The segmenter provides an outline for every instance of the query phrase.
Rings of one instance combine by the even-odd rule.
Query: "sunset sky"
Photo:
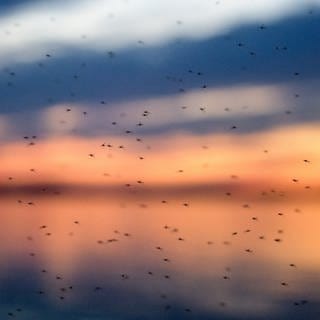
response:
[[[140,319],[259,320],[314,319],[320,312],[319,244],[320,140],[320,0],[0,0],[0,192],[1,210],[0,243],[0,318],[39,319],[123,320]],[[155,277],[150,281],[145,279],[146,274]]]

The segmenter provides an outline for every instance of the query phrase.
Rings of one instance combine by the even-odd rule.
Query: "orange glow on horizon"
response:
[[[140,143],[131,138],[111,137],[106,138],[100,137],[93,138],[67,137],[39,140],[33,147],[21,142],[14,142],[3,145],[0,152],[1,162],[0,174],[2,185],[10,186],[39,184],[43,183],[79,185],[83,186],[136,184],[139,180],[141,188],[145,186],[168,185],[174,186],[204,184],[216,184],[230,182],[274,184],[280,188],[319,186],[320,158],[320,150],[314,147],[310,142],[320,139],[320,130],[315,127],[293,126],[259,133],[238,135],[228,134],[194,135],[184,133],[169,135],[147,137]],[[109,143],[113,147],[106,147]]]

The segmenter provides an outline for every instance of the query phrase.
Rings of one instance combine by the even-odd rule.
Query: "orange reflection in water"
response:
[[[251,199],[248,207],[243,205],[247,198],[205,199],[199,195],[179,194],[168,196],[166,204],[161,201],[163,194],[153,194],[152,198],[145,199],[142,193],[137,196],[124,195],[76,197],[65,195],[40,196],[35,194],[31,197],[35,205],[29,206],[30,195],[23,197],[19,204],[14,196],[2,201],[2,213],[0,257],[0,278],[6,278],[15,264],[31,265],[39,274],[41,269],[47,270],[47,274],[41,275],[40,284],[54,304],[58,303],[57,298],[59,286],[54,276],[59,275],[74,286],[79,287],[84,278],[93,287],[98,283],[105,287],[110,283],[122,287],[121,274],[128,274],[131,278],[125,289],[149,295],[158,295],[162,292],[181,300],[186,305],[192,305],[194,309],[217,310],[222,301],[229,306],[220,312],[234,314],[245,311],[249,314],[277,313],[280,306],[273,302],[284,298],[294,303],[297,296],[317,300],[319,279],[316,275],[320,267],[319,240],[318,227],[320,222],[318,201],[313,201],[261,198]],[[73,295],[68,301],[72,304],[81,299],[81,295]],[[281,282],[287,282],[289,287],[282,287]],[[150,270],[154,274],[151,278],[147,274]],[[170,279],[165,279],[164,275],[170,275]],[[183,206],[186,200],[190,206]]]

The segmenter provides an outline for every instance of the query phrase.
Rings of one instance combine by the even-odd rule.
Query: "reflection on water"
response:
[[[319,309],[320,261],[318,228],[320,224],[319,203],[315,198],[289,200],[271,192],[266,198],[250,195],[249,189],[246,197],[233,195],[205,197],[199,192],[168,192],[138,193],[118,192],[114,193],[60,194],[49,189],[42,193],[14,194],[1,199],[0,266],[1,300],[2,304],[0,312],[2,320],[10,312],[19,319],[43,318],[50,319],[159,319],[293,319],[315,319]]]

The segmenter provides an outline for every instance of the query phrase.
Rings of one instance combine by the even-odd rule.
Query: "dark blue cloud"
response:
[[[67,50],[61,59],[52,54],[51,58],[45,58],[47,52],[43,52],[42,67],[37,63],[13,65],[3,70],[0,77],[0,87],[2,91],[0,113],[7,113],[26,110],[36,110],[52,103],[69,102],[90,102],[98,105],[101,100],[111,102],[176,93],[181,89],[188,90],[205,86],[214,87],[243,84],[254,84],[288,82],[300,86],[307,80],[319,78],[320,70],[318,59],[320,52],[320,14],[305,14],[270,25],[264,30],[259,29],[259,25],[244,26],[218,38],[195,41],[180,40],[161,47],[147,47],[141,46],[127,50],[116,52],[114,59],[108,56],[106,43],[106,52],[101,54],[77,50]],[[200,71],[203,75],[196,75]]]
[[[282,106],[272,115],[259,115],[240,119],[237,115],[224,119],[203,119],[181,124],[166,124],[156,128],[141,127],[140,134],[160,133],[182,129],[200,133],[227,131],[234,125],[238,126],[234,133],[250,132],[286,124],[295,124],[318,121],[320,114],[317,103],[320,68],[318,61],[320,54],[320,13],[315,11],[311,14],[307,11],[297,16],[268,25],[262,30],[259,24],[243,26],[219,37],[194,41],[180,39],[163,46],[150,47],[139,44],[134,48],[114,52],[114,56],[110,56],[107,43],[105,53],[96,53],[82,50],[66,49],[63,57],[57,57],[51,52],[44,52],[38,62],[8,66],[0,74],[0,87],[1,93],[0,114],[20,113],[19,118],[15,120],[20,135],[26,132],[41,133],[33,121],[33,112],[57,103],[82,103],[104,108],[108,107],[108,103],[123,102],[157,96],[164,96],[194,89],[218,88],[228,86],[285,83],[290,85],[292,91],[285,107],[291,114],[285,114]],[[93,135],[97,132],[94,128],[78,133],[86,135]]]

